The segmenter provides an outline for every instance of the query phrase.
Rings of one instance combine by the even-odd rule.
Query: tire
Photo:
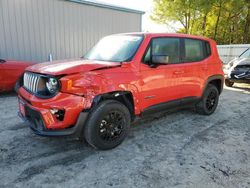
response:
[[[111,149],[121,144],[127,135],[128,131],[130,127],[131,116],[129,111],[127,107],[121,103],[117,101],[113,100],[107,100],[102,102],[97,106],[93,110],[90,115],[84,129],[84,136],[87,142],[92,146],[97,149],[104,150]]]
[[[228,87],[232,87],[234,84],[235,83],[229,80],[230,79],[225,79],[225,85]]]
[[[216,109],[218,104],[219,98],[219,94],[218,90],[214,85],[210,84],[208,84],[207,88],[205,90],[201,99],[197,105],[196,103],[196,109],[197,113],[201,114],[202,115],[211,115]]]

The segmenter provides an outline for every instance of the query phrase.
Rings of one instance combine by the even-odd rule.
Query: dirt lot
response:
[[[110,151],[96,151],[82,142],[67,138],[47,138],[34,135],[29,129],[17,116],[17,101],[14,93],[0,96],[0,187],[86,187],[163,187],[250,187],[250,87],[245,85],[238,85],[233,89],[225,89],[223,93],[216,113],[208,117],[198,115],[191,111],[185,110],[169,114],[158,114],[135,123],[128,137],[122,145]]]

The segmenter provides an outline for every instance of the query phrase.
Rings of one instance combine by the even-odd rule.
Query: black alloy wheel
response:
[[[84,128],[84,132],[83,133],[86,140],[90,145],[97,149],[105,150],[107,149],[111,149],[121,144],[127,135],[130,125],[131,119],[131,115],[127,107],[123,104],[118,101],[112,100],[107,100],[101,102],[93,109],[88,118],[88,120]]]
[[[125,122],[125,119],[122,114],[118,111],[113,111],[111,112],[110,112],[104,117],[99,126],[99,133],[101,138],[105,141],[113,141],[117,139],[121,134],[122,133]]]
[[[218,96],[217,96],[215,91],[211,91],[207,97],[206,102],[206,106],[209,111],[211,111],[214,107],[216,103],[216,101]]]
[[[214,112],[217,107],[219,99],[219,92],[216,86],[211,84],[208,84],[207,88],[205,90],[201,99],[200,100],[196,105],[196,109],[197,113],[201,114],[202,115],[210,115]]]
[[[225,79],[225,85],[228,87],[232,87],[234,84],[235,83],[229,80],[230,79]]]

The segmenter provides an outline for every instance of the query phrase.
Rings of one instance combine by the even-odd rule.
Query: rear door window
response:
[[[183,61],[186,62],[191,62],[200,61],[206,57],[205,53],[204,52],[204,42],[200,40],[190,39],[184,39],[185,48],[184,53]]]

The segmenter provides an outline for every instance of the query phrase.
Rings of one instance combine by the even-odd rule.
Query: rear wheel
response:
[[[213,113],[217,107],[219,99],[219,94],[218,90],[214,85],[210,84],[209,83],[204,93],[202,98],[198,104],[196,106],[196,111],[200,114],[205,115],[209,115]]]
[[[228,87],[232,87],[234,84],[235,83],[229,80],[230,79],[225,79],[225,85]]]
[[[115,147],[119,145],[125,138],[129,129],[130,125],[130,113],[126,106],[121,103],[114,100],[108,100],[102,102],[94,109],[89,118],[84,130],[84,136],[86,140],[89,144],[95,148],[103,150],[110,149]]]

